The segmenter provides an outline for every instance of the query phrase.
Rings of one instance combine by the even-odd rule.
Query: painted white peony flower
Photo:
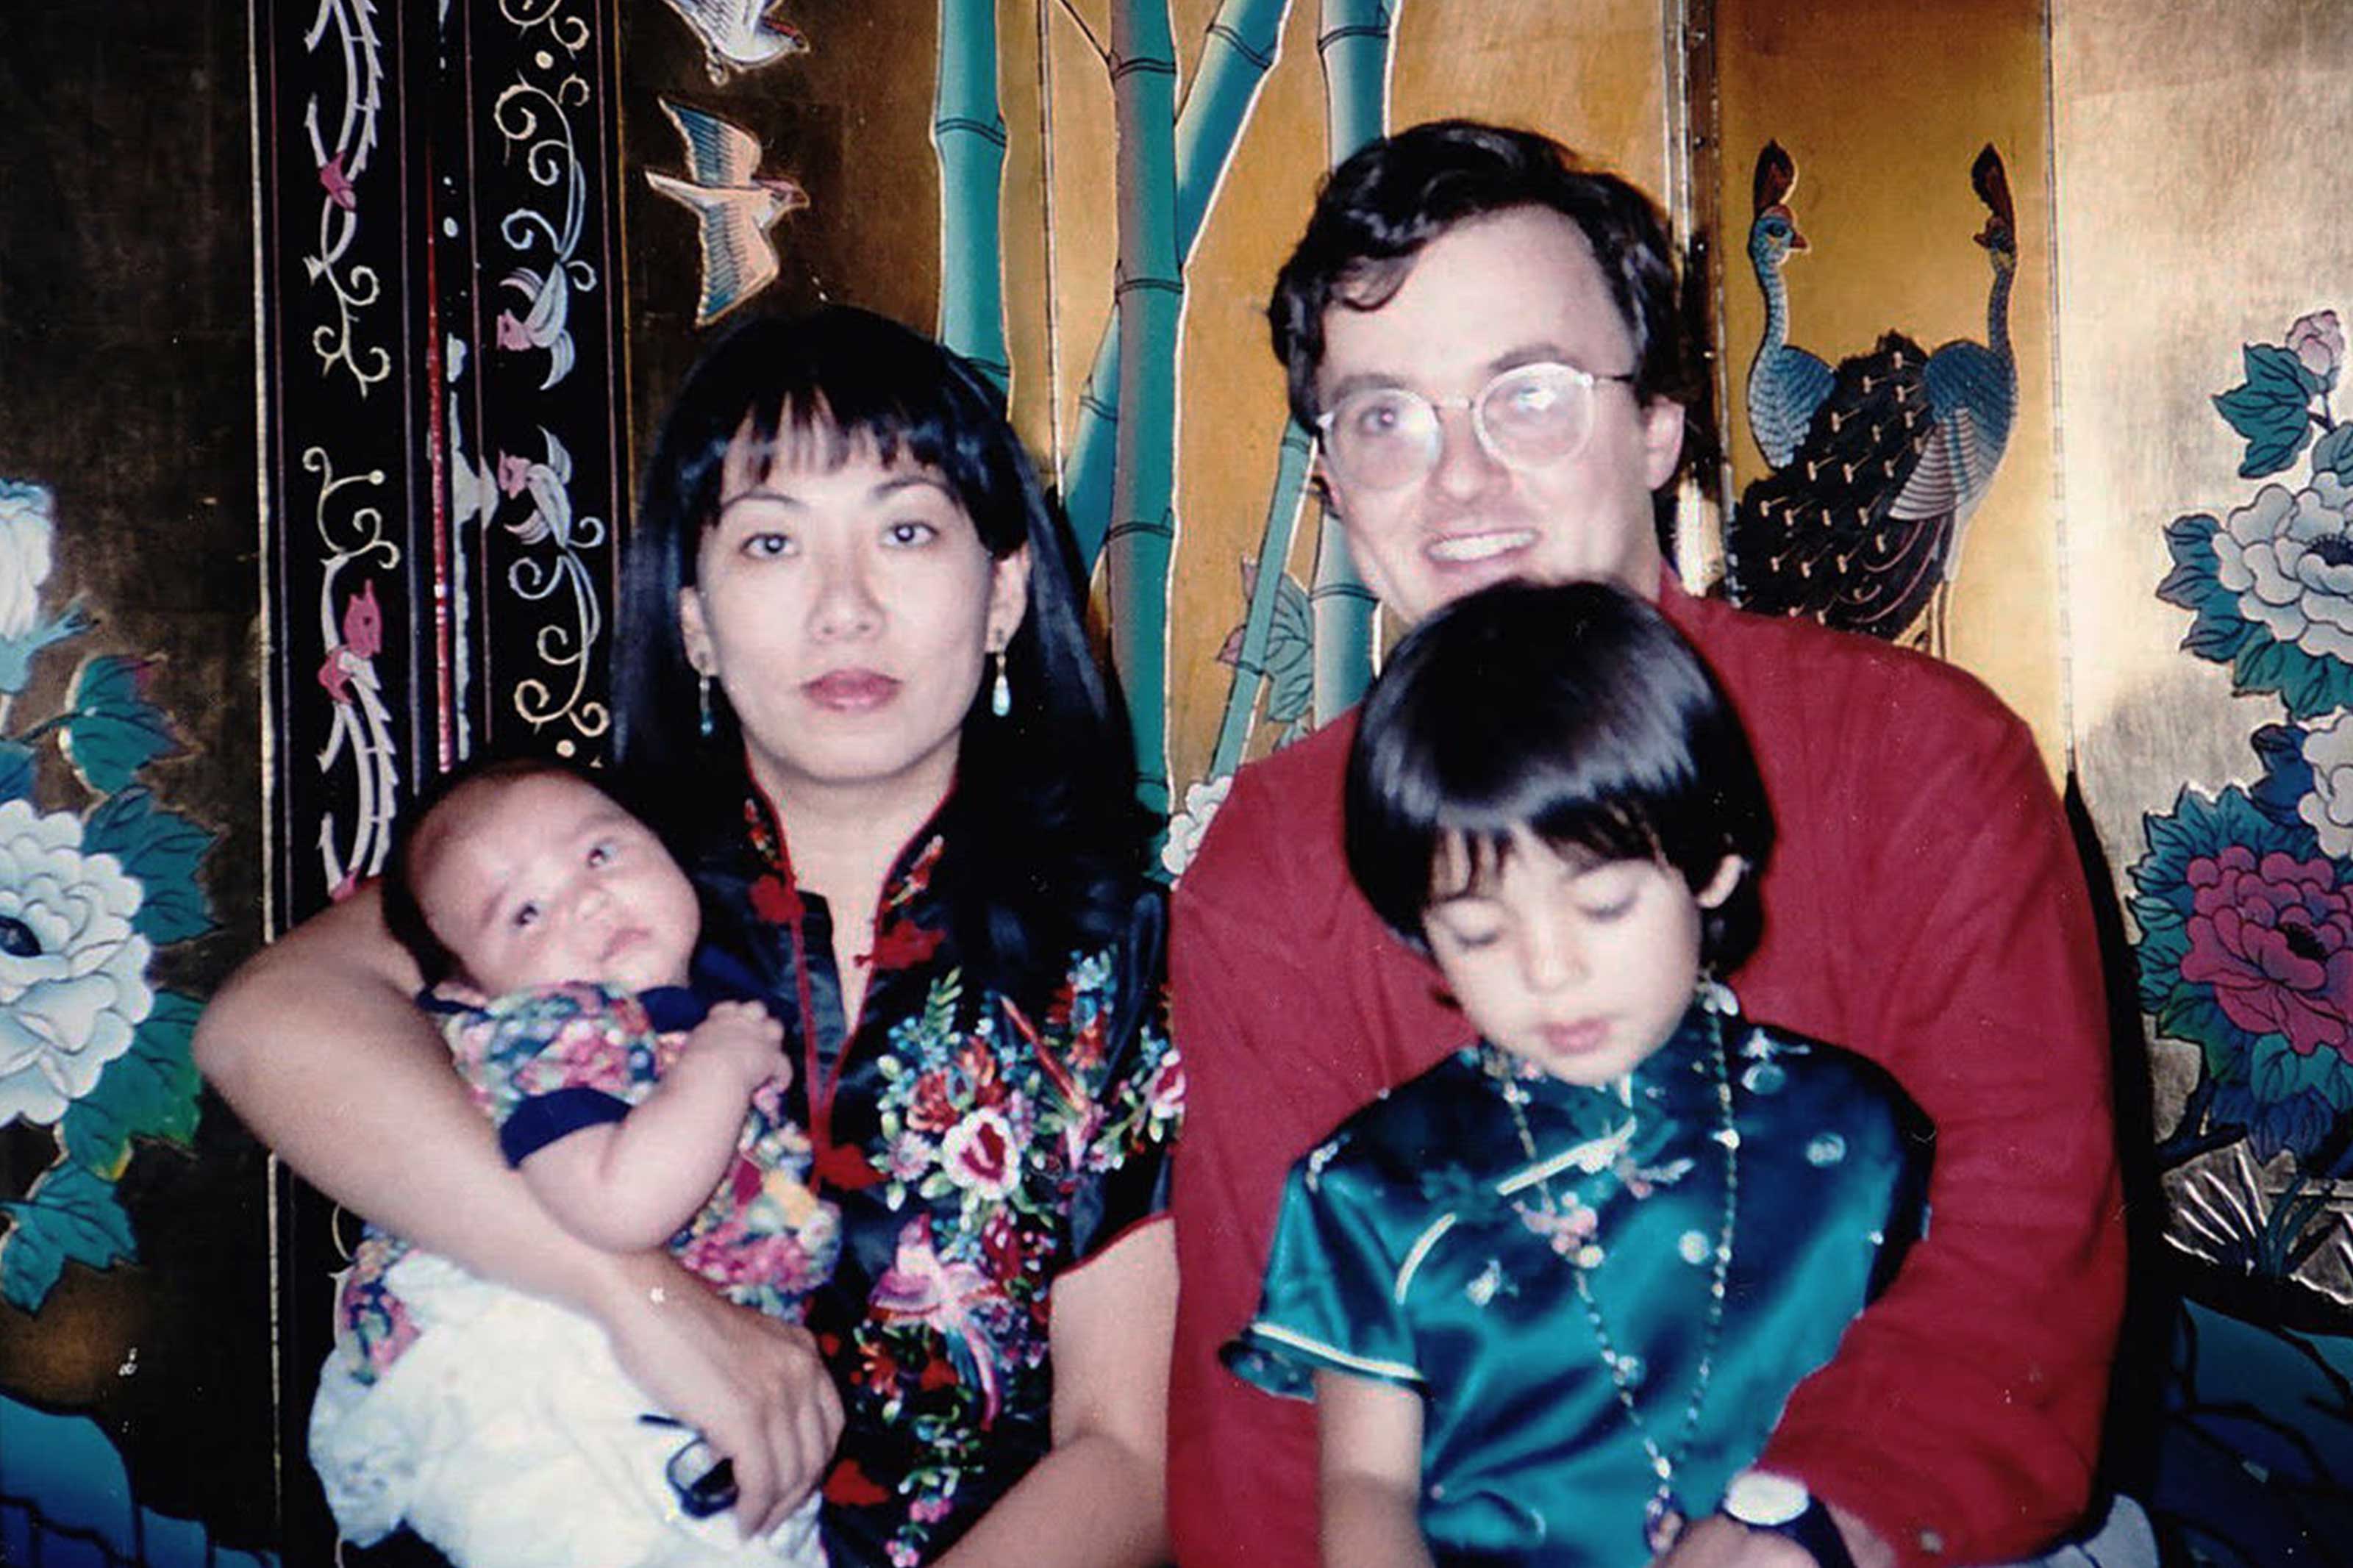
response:
[[[0,1126],[21,1118],[38,1124],[57,1121],[72,1100],[90,1091],[107,1063],[125,1052],[154,1001],[145,975],[152,944],[131,925],[142,901],[142,889],[110,854],[82,852],[82,820],[69,813],[42,816],[26,800],[0,803]]]
[[[2348,519],[2353,493],[2334,473],[2323,472],[2308,487],[2292,493],[2277,484],[2264,485],[2249,506],[2232,510],[2213,536],[2219,583],[2237,595],[2241,613],[2270,632],[2277,641],[2353,664],[2353,519]]]
[[[1161,853],[1162,863],[1172,878],[1180,877],[1193,857],[1216,812],[1223,804],[1231,786],[1231,774],[1212,780],[1194,783],[1187,787],[1182,808],[1172,816]]]
[[[2307,731],[2302,742],[2302,754],[2314,772],[2313,789],[2299,801],[2298,816],[2315,830],[2324,853],[2339,858],[2353,853],[2353,716],[2340,714],[2326,726]]]
[[[38,613],[41,589],[50,575],[53,563],[54,510],[51,493],[42,487],[0,479],[0,639],[21,640],[32,633]]]

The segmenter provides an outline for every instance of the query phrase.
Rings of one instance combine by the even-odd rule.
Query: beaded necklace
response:
[[[1718,983],[1704,982],[1700,996],[1709,1026],[1708,1059],[1713,1070],[1719,1124],[1710,1137],[1725,1150],[1724,1206],[1714,1252],[1701,1352],[1690,1395],[1670,1449],[1660,1447],[1634,1398],[1640,1361],[1619,1351],[1590,1288],[1587,1262],[1568,1258],[1574,1292],[1590,1328],[1620,1405],[1640,1439],[1659,1485],[1644,1509],[1643,1541],[1655,1556],[1669,1550],[1687,1519],[1673,1489],[1676,1465],[1688,1452],[1713,1373],[1724,1315],[1737,1210],[1738,1136],[1721,1021],[1724,1013],[1738,1011],[1731,992]],[[1510,1114],[1525,1154],[1533,1165],[1540,1156],[1525,1112],[1528,1092],[1511,1078],[1491,1046],[1482,1054]],[[1537,1182],[1547,1222],[1558,1222],[1559,1212],[1547,1173]]]

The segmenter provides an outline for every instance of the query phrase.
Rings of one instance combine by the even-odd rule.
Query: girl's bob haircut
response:
[[[1373,908],[1397,934],[1426,953],[1422,918],[1432,903],[1480,888],[1500,869],[1523,829],[1572,859],[1650,859],[1675,868],[1696,895],[1730,855],[1746,864],[1731,897],[1703,914],[1702,963],[1713,973],[1728,973],[1752,952],[1763,929],[1757,885],[1775,837],[1771,813],[1748,741],[1730,703],[1700,657],[1651,605],[1612,584],[1504,583],[1441,606],[1399,644],[1363,707],[1347,764],[1345,840],[1350,873]],[[1460,868],[1461,886],[1437,887],[1441,867]]]

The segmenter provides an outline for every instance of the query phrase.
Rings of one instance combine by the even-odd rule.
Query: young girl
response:
[[[1479,1040],[1352,1117],[1291,1172],[1259,1314],[1228,1358],[1246,1379],[1320,1405],[1324,1559],[1334,1564],[1438,1562],[1636,1568],[1667,1549],[1689,1517],[1721,1506],[1746,1524],[1792,1536],[1828,1568],[1849,1562],[1826,1508],[1789,1479],[1748,1469],[1793,1385],[1823,1362],[1916,1227],[1926,1173],[1926,1126],[1890,1079],[1860,1058],[1743,1019],[1720,977],[1753,950],[1763,918],[1754,889],[1774,835],[1765,792],[1737,720],[1698,658],[1652,607],[1610,585],[1504,584],[1439,610],[1401,644],[1363,710],[1347,771],[1345,844],[1352,875],[1387,923],[1431,957]]]
[[[554,762],[512,758],[459,770],[412,810],[385,876],[385,917],[435,987],[427,998],[476,1102],[497,1122],[502,1152],[551,1216],[590,1245],[623,1252],[670,1246],[683,1262],[734,1300],[797,1323],[806,1294],[829,1276],[839,1244],[837,1212],[807,1189],[811,1146],[780,1105],[790,1075],[778,1024],[757,1001],[707,1000],[687,987],[701,922],[694,889],[654,834],[586,775]],[[479,1279],[385,1234],[371,1233],[343,1282],[335,1350],[312,1411],[311,1454],[344,1535],[366,1545],[404,1522],[467,1568],[610,1563],[823,1565],[813,1500],[764,1540],[745,1543],[732,1521],[708,1518],[733,1502],[731,1473],[672,1423],[655,1418],[588,1319]]]

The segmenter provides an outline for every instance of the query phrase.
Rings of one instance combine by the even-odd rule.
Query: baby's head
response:
[[[1572,1083],[1612,1082],[1665,1042],[1691,1003],[1700,970],[1727,974],[1755,949],[1763,919],[1756,886],[1775,837],[1770,811],[1745,731],[1702,659],[1651,605],[1610,584],[1502,583],[1438,610],[1399,644],[1363,708],[1347,769],[1345,838],[1350,872],[1374,909],[1400,937],[1434,958],[1468,1019],[1494,1045]]]
[[[438,782],[406,814],[384,878],[386,924],[417,959],[427,982],[456,981],[488,996],[533,986],[598,981],[635,990],[684,983],[701,922],[695,890],[657,837],[586,773],[553,759],[512,757],[467,763]]]

